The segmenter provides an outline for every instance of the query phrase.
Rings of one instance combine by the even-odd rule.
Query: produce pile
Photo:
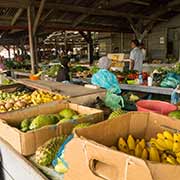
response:
[[[115,71],[114,73],[117,77],[118,81],[121,83],[130,84],[129,82],[132,80],[135,80],[138,79],[139,76],[137,71],[131,70],[132,71],[127,71],[123,72]],[[142,77],[144,81],[147,81],[148,75],[148,73],[144,72],[142,72]],[[136,82],[134,81],[134,85]]]
[[[89,68],[84,66],[76,66],[74,67],[73,67],[70,69],[72,73],[73,77],[81,78],[85,78],[84,79],[89,77],[93,77],[91,76],[96,73],[99,69],[97,66],[93,66]]]
[[[172,133],[168,131],[164,131],[163,133],[158,133],[156,138],[151,138],[150,141],[145,141],[145,139],[136,139],[131,135],[128,136],[127,140],[122,137],[119,138],[117,147],[115,146],[110,147],[115,150],[119,150],[128,154],[147,160],[158,162],[171,164],[175,165],[180,164],[180,133],[176,133],[172,134]]]
[[[39,115],[36,117],[25,119],[22,121],[19,127],[20,130],[24,132],[26,132],[30,130],[33,130],[38,129],[45,126],[50,125],[56,124],[60,122],[61,123],[67,122],[73,119],[77,119],[87,116],[84,114],[80,114],[77,112],[71,109],[66,108],[66,109],[61,110],[60,112],[56,114],[40,115]]]
[[[25,90],[24,91],[6,92],[0,91],[0,112],[5,112],[10,111],[17,110],[25,108],[32,106],[41,104],[46,103],[57,100],[62,100],[66,98],[68,98],[62,95],[53,94],[39,90],[36,90],[32,92],[29,92]]]
[[[58,151],[63,143],[64,143],[68,136],[66,135],[62,135],[51,139],[46,142],[36,150],[35,155],[35,161],[38,165],[43,166],[49,167],[50,168],[54,168],[55,171],[59,173],[65,173],[67,170],[63,163],[57,156]],[[77,125],[76,125],[73,130],[79,128],[83,128],[87,127],[91,125],[90,123],[81,123]],[[56,157],[57,159],[57,164],[54,166],[55,167],[51,166],[52,162]]]
[[[57,77],[58,72],[61,67],[61,65],[52,65],[51,67],[46,69],[43,73],[44,75],[48,75],[48,77],[52,77],[53,78]]]
[[[14,84],[14,81],[7,78],[3,78],[2,85],[9,85]]]
[[[180,82],[180,63],[175,63],[177,64],[172,67],[161,67],[154,70],[153,75],[153,84],[157,86],[173,88],[177,88],[176,87]]]

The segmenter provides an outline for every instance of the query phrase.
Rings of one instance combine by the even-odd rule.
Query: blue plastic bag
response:
[[[68,165],[66,161],[64,159],[64,152],[66,144],[68,144],[71,139],[73,138],[73,134],[71,134],[71,136],[70,134],[61,146],[57,153],[55,158],[52,162],[53,167],[57,167],[55,166],[59,163],[57,162],[60,161],[64,167],[62,168],[67,169],[68,169]]]

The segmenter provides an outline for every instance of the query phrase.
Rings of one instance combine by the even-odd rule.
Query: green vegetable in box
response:
[[[48,125],[56,124],[59,120],[55,115],[40,115],[38,116],[32,120],[32,121],[29,127],[30,130],[37,129],[42,127]]]
[[[75,115],[77,115],[77,114],[74,110],[70,109],[63,109],[63,110],[59,112],[59,115],[65,118],[71,118]]]

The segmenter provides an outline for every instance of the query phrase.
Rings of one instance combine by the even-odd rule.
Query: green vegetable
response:
[[[59,115],[65,118],[69,118],[70,119],[75,115],[77,115],[77,113],[71,109],[63,109],[63,110],[59,112]]]
[[[176,119],[180,119],[180,111],[178,110],[176,111],[171,112],[167,115],[170,117]]]
[[[25,119],[22,121],[20,126],[22,131],[25,132],[29,130],[29,127],[31,123],[31,119]]]
[[[30,130],[37,129],[47,125],[55,124],[60,121],[59,120],[55,115],[40,115],[38,116],[34,119],[32,121],[29,127]]]

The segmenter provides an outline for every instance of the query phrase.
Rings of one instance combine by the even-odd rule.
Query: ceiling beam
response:
[[[97,22],[83,21],[82,25],[100,25],[110,27],[118,28],[120,26],[116,23],[112,23],[106,22],[105,21],[103,22]],[[72,25],[72,21],[71,20],[55,19],[50,19],[45,22],[49,23],[53,23],[58,25],[59,27],[60,23]],[[0,16],[0,21],[5,22],[7,23],[4,25],[9,25],[9,21],[14,17],[12,16]],[[23,17],[19,17],[19,21],[23,24],[27,21],[27,18]],[[41,23],[41,22],[43,19],[41,16],[40,21],[40,25]]]
[[[141,5],[146,6],[150,6],[150,3],[142,1],[143,0],[118,0],[120,1],[114,0],[110,0],[109,3],[109,8],[114,8],[121,5],[128,3],[138,4]]]
[[[12,27],[13,26],[21,15],[24,9],[23,8],[19,8],[12,20],[11,23]]]
[[[43,25],[42,28],[48,30],[57,31],[62,30],[66,30],[81,31],[85,31],[100,32],[120,32],[120,29],[119,29],[112,27],[102,26],[98,25],[94,26],[87,26],[83,25],[73,28],[72,25],[68,24],[57,24],[51,23],[47,23]],[[122,31],[123,32],[125,32],[125,28],[123,26]],[[126,30],[127,32],[127,29]]]
[[[74,21],[73,25],[71,26],[76,27],[78,25],[90,15],[87,14],[83,14],[81,15],[76,19]],[[104,2],[106,0],[102,0],[100,1],[96,1],[90,6],[93,8],[97,8],[100,4]]]
[[[146,16],[139,14],[135,14],[123,12],[119,12],[110,10],[106,10],[95,8],[90,8],[79,6],[74,5],[70,5],[59,3],[61,4],[55,3],[47,3],[45,7],[43,8],[50,9],[57,9],[63,11],[79,13],[91,15],[103,16],[120,17],[120,16],[126,18],[127,16],[135,18],[148,19],[152,19],[153,21],[153,18],[148,17],[150,16]],[[160,21],[166,21],[166,20],[158,18],[155,20]],[[36,8],[39,4],[39,2],[36,2]]]
[[[29,6],[29,1],[27,0],[22,0],[24,1],[20,0],[7,0],[9,1],[5,0],[0,0],[0,7],[3,8],[27,8],[28,4]]]
[[[132,3],[146,6],[150,6],[150,4],[151,3],[140,0],[129,0],[130,3]]]
[[[77,5],[82,1],[80,0],[75,0],[73,3],[73,5]],[[59,18],[62,19],[63,19],[67,16],[68,12],[66,12]]]
[[[147,26],[151,23],[155,23],[153,22],[156,21],[157,17],[158,18],[169,11],[173,10],[171,9],[178,5],[180,5],[180,0],[172,0],[172,1],[168,3],[169,4],[163,6],[159,8],[156,8],[155,12],[151,15],[148,17],[152,18],[152,20],[150,19],[146,22],[146,26]]]
[[[40,18],[41,15],[45,4],[46,0],[41,0],[39,8],[36,16],[34,21],[33,28],[33,34],[35,34],[37,29]]]

